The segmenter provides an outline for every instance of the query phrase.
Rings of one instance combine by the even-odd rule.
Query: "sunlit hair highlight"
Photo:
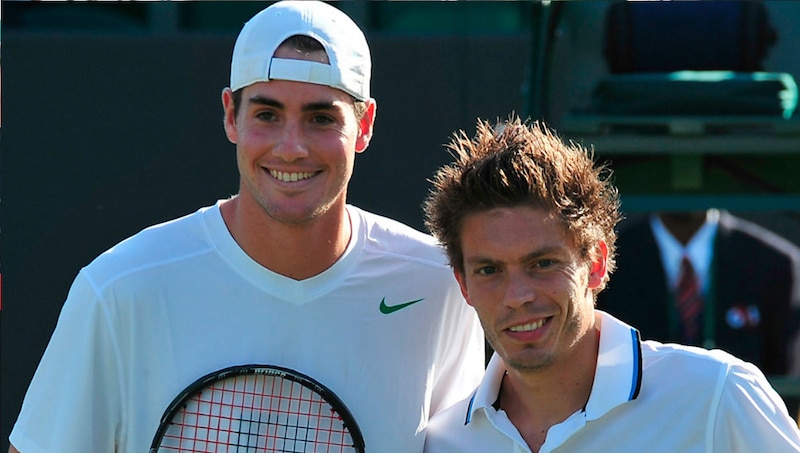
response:
[[[616,223],[620,220],[618,191],[611,182],[611,171],[606,165],[595,165],[593,153],[573,142],[564,142],[550,129],[541,122],[525,122],[513,115],[508,119],[493,126],[479,119],[475,135],[472,139],[463,131],[456,132],[447,146],[455,161],[439,169],[431,181],[433,188],[424,202],[425,223],[430,232],[445,246],[451,266],[463,273],[463,255],[460,238],[462,222],[467,215],[500,207],[530,206],[543,209],[556,215],[572,235],[581,257],[588,260],[594,257],[600,240],[606,243],[608,250],[606,279],[595,292],[602,290],[610,274],[615,268]]]

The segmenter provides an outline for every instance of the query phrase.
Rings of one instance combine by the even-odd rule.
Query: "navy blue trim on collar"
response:
[[[477,393],[477,391],[475,391],[472,396],[468,405],[468,407],[466,413],[465,421],[464,426],[468,425],[471,420],[472,409]]]
[[[642,353],[640,333],[637,329],[631,328],[632,341],[634,364],[634,372],[631,393],[628,400],[631,401],[637,398],[641,389],[643,371],[642,366]]]

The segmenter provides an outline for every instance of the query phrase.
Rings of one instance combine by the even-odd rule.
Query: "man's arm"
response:
[[[19,453],[19,451],[12,445],[11,444],[8,453]]]
[[[713,440],[714,446],[713,451],[722,453],[764,451],[773,451],[800,452],[800,431],[796,422],[789,414],[783,401],[758,368],[751,364],[743,362],[739,364],[731,364],[720,396],[715,418]]]

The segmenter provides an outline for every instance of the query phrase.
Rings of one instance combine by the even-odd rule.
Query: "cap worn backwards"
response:
[[[259,12],[244,25],[235,43],[232,60],[230,88],[235,91],[257,82],[273,80],[287,80],[325,85],[342,90],[359,100],[364,101],[370,98],[369,88],[370,84],[371,64],[369,48],[363,33],[350,17],[335,7],[319,1],[286,0],[274,4]],[[273,57],[276,50],[286,39],[295,35],[304,35],[319,41],[326,51],[330,65],[304,60],[281,59]]]

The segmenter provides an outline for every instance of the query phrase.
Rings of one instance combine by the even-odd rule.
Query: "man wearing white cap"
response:
[[[225,134],[235,146],[240,177],[239,194],[176,220],[153,226],[116,245],[80,271],[71,288],[54,333],[32,381],[10,439],[12,452],[148,452],[164,411],[177,394],[202,375],[227,367],[254,363],[276,365],[305,373],[331,389],[354,415],[369,453],[421,452],[427,417],[469,394],[483,373],[483,337],[474,311],[466,305],[435,239],[396,222],[346,204],[346,193],[356,155],[368,148],[377,107],[368,90],[371,68],[368,44],[356,24],[338,9],[322,2],[283,1],[266,8],[245,24],[234,46],[230,86],[222,92]]]

